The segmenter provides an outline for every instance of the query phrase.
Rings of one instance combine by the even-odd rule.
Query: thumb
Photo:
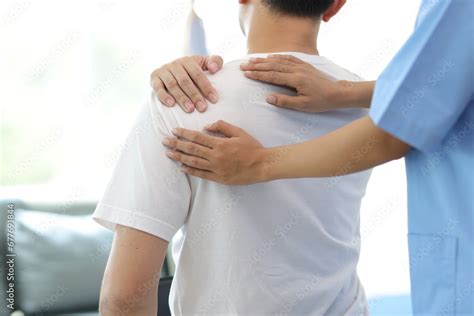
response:
[[[204,67],[203,67],[205,71],[207,69],[210,73],[214,74],[215,73],[222,68],[223,62],[223,58],[217,55],[213,55],[205,57]]]
[[[240,128],[224,121],[220,120],[212,124],[210,124],[206,126],[206,130],[211,132],[218,133],[220,133],[219,132],[223,134],[227,137],[233,137],[240,136],[240,135],[245,132]]]
[[[290,96],[282,94],[274,94],[267,96],[266,101],[271,104],[280,107],[291,108],[297,110],[302,110],[305,108],[306,102],[306,98],[303,96],[297,95],[299,96]]]

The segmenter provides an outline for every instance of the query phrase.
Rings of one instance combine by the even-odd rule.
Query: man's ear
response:
[[[322,19],[324,22],[328,22],[333,16],[335,16],[344,5],[346,2],[346,0],[334,0],[333,4],[329,7],[323,15]]]

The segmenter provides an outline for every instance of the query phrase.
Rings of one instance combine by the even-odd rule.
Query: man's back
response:
[[[269,92],[283,89],[251,80],[244,76],[238,67],[243,60],[226,64],[222,70],[209,78],[221,95],[219,101],[204,113],[187,114],[176,108],[162,107],[153,95],[126,146],[113,179],[94,217],[109,228],[115,223],[139,229],[168,240],[179,230],[174,240],[173,251],[177,265],[170,298],[171,310],[178,315],[204,314],[209,315],[265,315],[269,314],[322,315],[364,314],[365,299],[356,274],[356,266],[359,256],[359,207],[369,176],[368,172],[332,179],[310,179],[284,180],[246,186],[226,186],[187,176],[178,171],[178,166],[166,158],[164,149],[160,144],[161,138],[171,134],[174,127],[202,130],[205,125],[221,119],[242,127],[260,140],[264,146],[274,146],[304,141],[322,135],[366,114],[365,110],[344,110],[318,114],[303,113],[275,107],[265,103],[265,97]],[[355,76],[319,56],[293,54],[309,62],[336,79],[357,80]],[[129,178],[128,184],[118,179]]]

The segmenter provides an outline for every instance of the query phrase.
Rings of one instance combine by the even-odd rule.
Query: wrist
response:
[[[369,108],[370,106],[374,86],[374,82],[355,82],[342,80],[337,82],[337,87],[333,95],[333,101],[337,108]]]
[[[257,182],[265,182],[273,180],[273,177],[274,163],[272,163],[272,157],[274,157],[273,148],[266,148],[262,147],[261,149],[257,150],[256,155],[255,161]]]
[[[348,106],[350,103],[351,95],[350,95],[352,92],[350,88],[351,88],[354,83],[346,80],[339,80],[341,81],[336,81],[335,87],[332,92],[330,96],[330,100],[334,107],[338,109],[348,108]]]

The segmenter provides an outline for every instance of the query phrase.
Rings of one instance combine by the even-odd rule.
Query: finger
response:
[[[150,79],[150,84],[153,89],[158,96],[159,100],[165,105],[170,106],[170,107],[175,105],[175,100],[166,90],[165,86],[161,80],[159,76],[160,76],[159,69],[158,69],[153,72],[152,73]]]
[[[210,170],[211,163],[207,160],[197,157],[185,154],[177,151],[170,150],[165,154],[171,159],[180,162],[188,166],[204,170]]]
[[[205,127],[208,131],[215,132],[219,132],[223,134],[227,137],[234,137],[242,135],[245,131],[238,127],[222,120],[220,120],[216,122]]]
[[[181,88],[176,80],[170,72],[166,70],[164,70],[161,77],[165,86],[168,91],[168,93],[172,95],[185,112],[191,113],[194,109],[194,105],[184,92],[181,89]]]
[[[209,148],[214,148],[220,139],[219,137],[216,137],[204,134],[204,133],[192,130],[181,128],[176,128],[172,130],[173,135],[198,144],[205,146]]]
[[[212,55],[206,57],[204,65],[205,67],[204,71],[205,70],[207,69],[211,74],[213,74],[220,70],[222,68],[223,64],[223,58],[220,56],[216,55]]]
[[[210,82],[208,78],[202,70],[197,63],[195,63],[193,59],[190,59],[190,62],[184,63],[183,65],[186,71],[190,76],[193,81],[208,100],[214,103],[217,102],[217,92]]]
[[[279,107],[290,108],[298,110],[300,110],[304,109],[307,102],[307,98],[303,96],[290,96],[282,94],[274,94],[267,96],[266,101],[271,104]]]
[[[267,62],[263,63],[244,63],[240,65],[241,70],[248,71],[276,71],[280,72],[289,73],[294,72],[295,69],[294,64],[289,63],[287,64],[275,62]]]
[[[285,73],[273,71],[245,71],[244,74],[247,77],[252,79],[279,85],[294,87],[296,86],[295,78],[294,74],[289,73]]]
[[[199,144],[188,141],[181,140],[176,138],[167,137],[163,139],[162,143],[166,146],[171,149],[180,151],[184,153],[205,159],[210,161],[211,152],[210,148]]]
[[[169,70],[176,80],[184,93],[188,96],[196,107],[200,112],[205,111],[207,106],[204,97],[203,97],[188,73],[185,69],[181,63],[176,63],[171,66]]]
[[[215,173],[211,171],[198,169],[183,165],[181,168],[182,171],[189,175],[216,182],[222,182],[218,180],[218,178]]]
[[[269,54],[267,58],[275,59],[285,61],[289,61],[297,64],[301,64],[306,63],[300,59],[296,57],[291,55],[277,54]]]

